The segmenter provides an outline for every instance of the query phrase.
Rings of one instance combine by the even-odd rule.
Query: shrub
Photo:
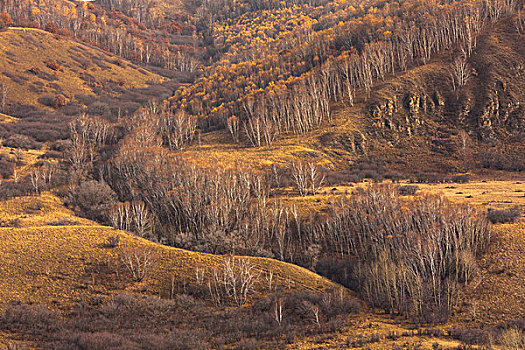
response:
[[[5,12],[1,12],[3,13],[0,13],[0,30],[4,29],[12,25],[13,23],[13,22],[9,14]]]
[[[62,95],[56,95],[53,100],[53,107],[56,109],[61,107],[66,106],[67,102],[67,99]]]
[[[47,94],[43,95],[38,98],[38,102],[45,106],[52,107],[53,107],[54,103],[54,96]]]
[[[58,140],[51,144],[49,148],[54,151],[63,152],[64,152],[72,148],[72,141],[70,140]]]
[[[25,176],[17,182],[11,181],[5,181],[0,184],[0,199],[6,199],[25,196],[32,194],[35,191],[31,182],[30,176]]]
[[[120,236],[118,235],[112,235],[107,238],[105,246],[108,248],[115,248],[119,246],[120,240]]]
[[[26,150],[31,149],[40,149],[42,146],[42,144],[36,141],[31,137],[26,135],[16,134],[10,136],[5,140],[4,140],[2,144],[4,147],[8,147],[22,149]]]
[[[416,175],[416,181],[419,183],[442,183],[446,182],[446,178],[445,175],[437,173],[420,173]]]
[[[415,195],[419,188],[417,185],[404,185],[398,187],[398,191],[400,195],[405,196],[411,195]]]
[[[71,193],[72,201],[81,211],[85,215],[89,218],[104,221],[106,217],[106,214],[111,207],[116,203],[116,195],[112,189],[104,182],[100,182],[92,180],[81,184]]]
[[[352,268],[357,262],[348,257],[346,258],[331,257],[325,256],[318,261],[315,267],[315,271],[319,274],[335,282],[346,286],[354,290],[358,289],[359,281],[353,278]]]
[[[489,344],[489,339],[494,337],[494,333],[495,333],[493,329],[487,329],[487,330],[476,328],[466,328],[454,326],[453,328],[449,329],[449,333],[452,338],[460,341],[464,343],[469,345],[480,344]]]
[[[45,27],[45,30],[51,33],[56,34],[58,33],[58,29],[57,25],[53,22],[48,22]]]
[[[13,176],[15,167],[15,162],[4,154],[0,154],[0,177],[4,179],[7,179]]]
[[[494,224],[503,223],[512,223],[516,221],[520,217],[521,213],[520,209],[516,206],[512,208],[501,209],[501,210],[489,208],[487,214],[488,219]]]
[[[504,331],[501,336],[500,341],[504,349],[508,350],[521,349],[525,348],[525,334],[521,330],[512,328]]]
[[[47,222],[46,225],[53,226],[73,226],[80,225],[80,222],[76,220],[71,217],[63,217]]]
[[[470,176],[467,174],[463,174],[461,175],[457,175],[452,177],[451,180],[452,182],[457,183],[468,183],[470,180]]]
[[[57,62],[53,61],[48,61],[47,63],[46,61],[46,66],[51,69],[55,71],[60,70],[60,66]]]
[[[9,304],[1,315],[0,313],[0,325],[3,329],[7,329],[14,332],[37,334],[44,334],[49,331],[54,330],[58,322],[57,314],[41,306],[37,306],[18,304]]]
[[[482,167],[500,170],[515,171],[525,171],[525,157],[523,154],[510,152],[505,153],[502,151],[495,149],[491,149],[489,150],[480,152],[477,157],[480,162]]]

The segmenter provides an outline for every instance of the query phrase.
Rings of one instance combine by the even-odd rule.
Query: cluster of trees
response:
[[[91,211],[85,203],[94,202],[94,216],[115,226],[167,244],[193,250],[215,253],[266,256],[307,266],[329,276],[335,274],[346,277],[342,282],[355,289],[372,305],[391,312],[411,316],[421,321],[430,322],[446,320],[453,306],[459,285],[471,281],[476,272],[476,257],[486,249],[491,239],[487,218],[466,205],[452,204],[441,196],[420,195],[411,200],[402,199],[399,187],[373,185],[348,197],[335,198],[331,210],[322,216],[306,217],[294,206],[272,197],[273,172],[266,174],[247,170],[199,167],[189,158],[178,153],[170,153],[163,146],[163,139],[152,127],[140,124],[121,140],[107,159],[97,166],[98,172],[92,173],[99,181],[79,180],[74,193],[85,206],[84,213]],[[98,158],[90,155],[90,148],[103,152],[113,139],[102,135],[110,134],[96,119],[91,122],[80,120],[73,123],[74,146],[70,152],[84,154],[83,161],[92,165]],[[323,170],[313,164],[297,163],[289,171],[299,195],[316,194],[324,178]],[[226,277],[217,273],[213,292],[218,303],[225,292],[217,283]],[[80,152],[74,147],[85,148],[89,151]],[[89,165],[77,166],[89,170]]]
[[[133,231],[140,235],[150,232],[149,236],[164,243],[189,249],[214,253],[229,253],[272,257],[310,267],[329,275],[336,269],[338,274],[348,276],[343,282],[359,291],[364,298],[376,307],[395,313],[411,316],[423,322],[445,321],[454,305],[459,284],[471,281],[477,270],[475,258],[486,249],[490,241],[490,232],[486,218],[467,206],[452,204],[442,197],[424,195],[409,201],[401,199],[397,187],[373,186],[348,198],[343,196],[335,202],[331,211],[323,218],[304,218],[295,207],[269,198],[268,180],[264,176],[241,170],[201,169],[180,158],[171,159],[158,148],[146,149],[134,144],[124,145],[108,166],[105,178],[121,199],[130,202],[117,205],[110,215],[116,227]]]
[[[23,1],[13,0],[2,0],[0,4],[0,27],[11,25],[44,29],[52,33],[76,37],[84,41],[101,47],[125,58],[144,63],[182,71],[195,71],[199,65],[198,60],[195,56],[196,31],[195,26],[191,24],[181,14],[174,14],[167,17],[157,2],[149,1],[132,2],[128,1],[99,1],[95,3],[81,2],[73,6],[68,2],[42,0],[37,2],[30,0]],[[173,36],[181,38],[174,40]]]
[[[519,1],[510,0],[478,1],[427,2],[407,1],[395,4],[378,1],[367,6],[352,2],[334,7],[333,11],[319,10],[304,3],[295,14],[279,8],[253,13],[231,19],[222,26],[217,24],[216,44],[226,50],[223,59],[205,69],[203,77],[191,86],[180,89],[172,99],[173,108],[182,108],[204,120],[203,126],[225,125],[232,114],[242,123],[254,118],[264,126],[267,121],[275,125],[276,133],[285,132],[304,133],[330,118],[329,110],[324,111],[329,102],[335,100],[352,104],[357,89],[369,93],[374,83],[399,70],[405,70],[411,66],[427,63],[435,53],[452,48],[460,48],[463,58],[456,61],[450,70],[454,88],[460,87],[468,81],[470,69],[465,60],[476,46],[476,39],[485,25],[515,11]],[[246,36],[250,26],[259,30]],[[270,20],[273,26],[258,23]],[[257,147],[261,142],[254,142],[249,139]]]
[[[350,264],[350,278],[365,299],[375,306],[394,313],[409,315],[426,322],[445,321],[455,304],[458,283],[467,283],[474,277],[477,268],[475,258],[487,248],[490,242],[490,232],[487,219],[468,206],[452,204],[442,196],[424,195],[410,201],[402,200],[394,186],[371,186],[364,191],[348,199],[343,198],[335,204],[325,221],[314,227],[315,235],[322,237],[323,250],[337,259],[347,260]]]

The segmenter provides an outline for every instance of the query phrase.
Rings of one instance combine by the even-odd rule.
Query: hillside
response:
[[[199,287],[198,269],[202,269],[205,276],[220,266],[226,257],[193,252],[164,246],[75,216],[57,197],[47,194],[10,200],[2,204],[0,236],[0,287],[1,291],[0,310],[14,302],[32,305],[44,305],[67,314],[79,304],[121,297],[122,293],[168,297]],[[423,349],[432,349],[436,342],[444,349],[455,349],[465,338],[460,334],[449,330],[463,327],[494,326],[504,321],[524,317],[522,283],[525,273],[518,262],[525,258],[524,223],[495,226],[495,242],[490,251],[481,260],[481,275],[461,297],[465,302],[459,304],[451,320],[437,328],[433,327],[414,328],[412,323],[403,318],[383,314],[363,306],[359,313],[351,316],[339,328],[294,338],[289,347],[293,349],[320,347],[329,349],[346,348],[361,348],[366,345],[373,349],[420,344]],[[305,269],[271,259],[246,257],[255,266],[258,276],[255,292],[250,298],[255,302],[278,289],[306,290],[316,292],[345,289]],[[119,257],[131,249],[150,251],[155,257],[154,264],[142,282],[134,282]],[[487,187],[480,190],[502,190],[501,182],[458,185],[458,190],[477,195],[480,185]],[[31,344],[33,337],[10,332],[0,335],[0,345],[22,340]],[[118,247],[107,246],[111,237],[120,237]],[[513,193],[519,184],[513,186],[509,183],[503,193]],[[427,186],[426,191],[442,191],[438,186]],[[273,286],[269,289],[268,275],[273,272]],[[516,201],[505,205],[524,204]]]
[[[173,277],[176,287],[181,289],[184,284],[195,284],[195,268],[202,267],[208,273],[224,259],[224,257],[187,251],[157,244],[122,231],[99,225],[88,220],[75,217],[73,213],[65,208],[57,197],[46,194],[39,197],[29,197],[22,199],[11,200],[2,204],[2,210],[0,234],[1,240],[1,276],[0,289],[3,290],[0,304],[18,300],[25,303],[42,303],[60,308],[69,308],[76,303],[97,295],[111,295],[125,291],[140,291],[166,297],[169,292]],[[336,285],[303,268],[269,259],[248,257],[249,261],[256,265],[258,271],[263,274],[273,271],[275,288],[286,286],[315,291],[322,291],[328,288],[337,288]],[[129,248],[150,249],[158,259],[143,283],[134,286],[119,260],[119,253]],[[108,239],[116,235],[121,239],[117,248],[107,247]],[[266,288],[261,277],[258,289],[262,291]]]
[[[279,1],[227,0],[210,1],[170,0],[23,1],[0,0],[0,347],[60,349],[377,349],[410,350],[525,349],[525,226],[523,214],[525,209],[525,9],[523,0],[486,1],[356,0]]]
[[[260,168],[274,164],[284,166],[292,161],[305,160],[313,161],[333,169],[346,170],[361,162],[386,163],[388,169],[405,172],[410,169],[426,172],[459,172],[480,167],[508,170],[523,166],[525,161],[521,155],[525,154],[522,141],[525,113],[523,109],[525,78],[522,70],[525,65],[525,54],[522,43],[525,36],[516,32],[514,18],[496,24],[481,35],[469,63],[474,73],[467,85],[454,92],[448,74],[455,53],[451,51],[438,55],[428,63],[388,77],[378,83],[372,90],[368,99],[363,96],[364,91],[357,92],[353,107],[339,101],[331,103],[332,119],[314,130],[300,135],[283,135],[268,146],[258,147],[246,147],[247,143],[234,142],[226,130],[203,133],[202,145],[185,148],[185,154],[204,162],[218,162],[222,164],[244,163]],[[513,165],[507,158],[517,160]],[[502,157],[497,162],[493,157]]]
[[[53,104],[48,101],[58,95],[64,96],[67,101],[76,100],[78,95],[98,95],[101,91],[116,94],[123,89],[138,88],[145,87],[149,84],[164,82],[165,78],[91,46],[37,29],[13,28],[0,32],[0,83],[8,87],[8,98],[19,103],[37,105],[41,107]]]

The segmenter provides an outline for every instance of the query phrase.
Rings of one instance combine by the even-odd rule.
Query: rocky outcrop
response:
[[[379,99],[374,102],[369,103],[368,109],[368,113],[371,120],[372,132],[375,136],[391,140],[401,137],[410,137],[424,130],[426,121],[429,115],[440,115],[445,103],[440,93],[436,92],[430,95],[422,91],[417,92],[412,91],[399,94],[393,94],[392,97]]]

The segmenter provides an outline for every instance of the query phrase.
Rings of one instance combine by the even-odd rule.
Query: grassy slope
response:
[[[98,294],[109,295],[127,290],[138,291],[167,296],[171,287],[171,282],[174,278],[176,288],[182,288],[183,283],[191,284],[195,282],[195,267],[200,265],[208,271],[222,262],[223,257],[186,251],[164,246],[136,237],[131,234],[95,224],[88,220],[76,218],[53,195],[45,194],[40,197],[12,200],[2,205],[1,212],[3,221],[19,218],[19,228],[7,227],[0,228],[0,277],[0,304],[15,300],[32,303],[41,303],[66,308],[81,300]],[[271,259],[257,258],[248,258],[255,264],[261,273],[259,291],[264,291],[266,287],[264,282],[267,271],[274,271],[274,285],[322,291],[326,288],[337,288],[338,286],[305,269]],[[154,269],[142,283],[133,283],[118,258],[120,252],[128,248],[144,248],[153,251],[157,259]],[[49,221],[65,217],[78,221],[74,226],[52,226],[46,225]],[[118,248],[105,248],[108,236],[120,236],[120,244]],[[38,209],[36,202],[43,203],[42,209]]]
[[[0,83],[7,85],[9,89],[9,98],[21,103],[38,105],[38,98],[46,94],[62,94],[71,99],[77,94],[94,95],[94,86],[102,87],[109,81],[121,83],[123,88],[142,87],[148,82],[157,82],[164,81],[162,77],[135,66],[124,60],[120,60],[126,64],[118,65],[116,57],[96,48],[75,41],[71,39],[54,35],[47,32],[35,29],[11,28],[0,33],[0,73]],[[41,75],[35,75],[27,70],[37,68],[55,78],[47,79]],[[60,66],[61,70],[55,71],[46,66],[45,62],[56,61]],[[90,78],[83,74],[88,74],[96,79]]]
[[[223,257],[187,251],[163,246],[111,228],[98,225],[88,220],[76,217],[53,195],[46,193],[38,197],[27,197],[4,202],[0,208],[0,220],[6,222],[18,219],[18,228],[0,227],[0,304],[17,300],[27,303],[43,303],[56,308],[68,309],[79,301],[103,295],[113,295],[123,291],[168,296],[173,280],[176,291],[182,291],[184,284],[195,284],[195,266],[202,266],[208,271],[220,264]],[[525,259],[525,223],[495,226],[496,239],[491,251],[481,260],[482,278],[473,282],[462,299],[469,301],[460,304],[455,316],[442,329],[457,324],[469,325],[483,321],[493,324],[506,318],[525,317],[525,288],[522,282],[525,278],[525,270],[520,262]],[[409,334],[394,341],[385,338],[393,331],[401,334],[410,330],[412,326],[404,319],[365,310],[352,318],[350,327],[335,334],[306,337],[289,346],[298,349],[308,349],[321,346],[328,349],[345,348],[349,339],[377,334],[382,337],[381,342],[370,344],[371,349],[391,348],[393,344],[416,344],[420,342],[428,350],[436,340],[446,349],[460,345],[456,341],[446,338],[437,339]],[[298,288],[321,291],[327,288],[342,288],[311,272],[296,266],[265,258],[249,258],[257,267],[261,274],[257,288],[259,296],[267,290],[265,279],[268,271],[275,271],[275,286]],[[499,207],[517,204],[521,206],[525,205],[525,197],[517,196],[524,185],[514,182],[495,181],[466,184],[453,184],[457,189],[445,188],[440,185],[425,185],[423,189],[433,192],[444,192],[456,200],[466,200],[476,205],[483,205],[482,200],[476,198],[486,192],[493,193]],[[126,249],[139,247],[152,250],[157,258],[154,269],[142,283],[133,283],[117,256]],[[49,221],[66,218],[76,221],[75,226],[49,226]],[[116,248],[106,248],[107,238],[115,235],[120,236],[120,246]],[[451,191],[460,191],[474,197],[465,199],[463,195],[454,197]],[[327,196],[318,195],[322,205]],[[342,185],[337,190],[346,190]],[[300,200],[292,196],[289,200]],[[311,203],[314,197],[307,197]]]
[[[481,278],[469,288],[464,297],[465,302],[461,305],[455,318],[457,322],[477,324],[475,323],[486,322],[490,324],[496,324],[504,320],[510,320],[520,318],[525,318],[525,264],[525,222],[520,223],[497,225],[495,239],[489,251],[480,261],[481,273]]]

